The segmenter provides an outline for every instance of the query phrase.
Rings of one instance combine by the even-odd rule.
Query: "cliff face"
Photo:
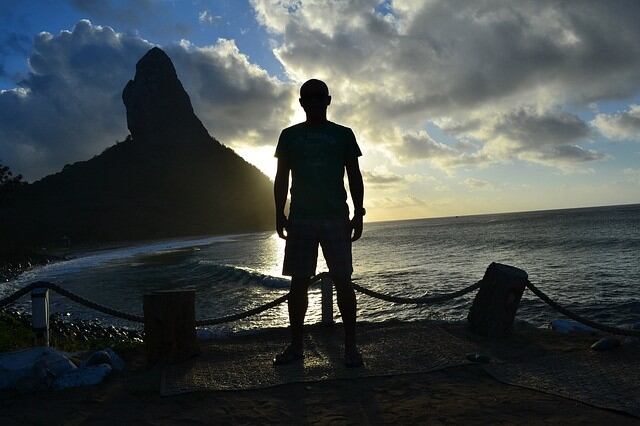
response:
[[[152,48],[137,64],[135,77],[124,88],[123,99],[127,112],[127,122],[131,136],[91,159],[65,166],[61,172],[46,177],[28,186],[12,204],[0,213],[0,231],[7,241],[25,240],[30,242],[47,243],[69,236],[71,243],[132,240],[218,233],[233,233],[272,229],[274,221],[272,184],[267,177],[232,151],[211,137],[194,112],[189,97],[179,80],[169,57],[160,48]]]
[[[173,64],[169,58],[161,49],[154,47],[145,54],[136,65],[136,73],[134,79],[129,81],[123,91],[122,97],[127,111],[127,124],[134,141],[150,145],[159,144],[170,144],[190,142],[202,139],[211,139],[208,133],[194,112],[189,98],[177,76]]]

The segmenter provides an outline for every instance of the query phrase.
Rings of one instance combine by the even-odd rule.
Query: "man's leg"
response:
[[[332,279],[334,282],[336,289],[338,306],[342,317],[345,335],[345,353],[353,353],[357,352],[356,339],[355,340],[356,317],[357,304],[355,292],[349,278],[344,276],[336,276],[332,275]]]
[[[345,359],[351,359],[358,358],[357,351],[355,335],[356,321],[356,296],[350,279],[352,271],[351,236],[350,237],[351,228],[349,220],[326,220],[324,224],[320,242],[329,272],[336,289],[338,306],[341,314],[345,333]]]
[[[291,332],[291,346],[294,351],[298,353],[303,353],[303,330],[304,320],[308,304],[308,289],[309,277],[303,276],[292,276],[290,294],[288,301],[288,308]]]

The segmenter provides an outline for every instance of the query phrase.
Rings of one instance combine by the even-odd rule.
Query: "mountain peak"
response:
[[[160,71],[163,74],[171,74],[176,75],[175,69],[171,60],[167,54],[163,50],[158,47],[153,47],[141,58],[138,61],[136,65],[136,74],[141,72],[144,73]]]
[[[270,229],[275,219],[273,205],[273,185],[265,175],[211,137],[193,111],[189,97],[180,82],[170,58],[160,48],[152,48],[138,61],[134,79],[128,82],[123,92],[128,124],[134,142],[118,143],[91,159],[66,166],[63,170],[27,186],[18,193],[10,208],[0,208],[0,239],[32,244],[45,244],[70,238],[74,242],[127,241],[220,233],[236,233]]]
[[[137,63],[134,79],[129,81],[123,91],[122,97],[126,108],[127,124],[134,142],[139,143],[172,145],[172,144],[188,142],[203,138],[210,138],[208,133],[194,113],[190,99],[177,76],[173,63],[167,54],[161,49],[153,46]]]

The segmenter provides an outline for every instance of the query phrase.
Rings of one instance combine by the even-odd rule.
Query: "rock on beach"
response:
[[[0,390],[16,389],[23,393],[49,389],[62,389],[72,387],[91,385],[99,383],[113,370],[119,371],[124,369],[124,361],[110,348],[93,352],[77,366],[70,358],[74,355],[48,347],[35,347],[26,349],[0,354]]]

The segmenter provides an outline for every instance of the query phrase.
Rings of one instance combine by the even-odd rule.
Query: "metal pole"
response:
[[[333,318],[333,283],[331,279],[327,277],[323,277],[321,284],[321,296],[322,314],[322,318],[321,322],[325,325],[331,325],[334,323]]]
[[[32,326],[35,336],[35,346],[49,346],[49,290],[45,288],[37,288],[31,291],[32,305]]]

